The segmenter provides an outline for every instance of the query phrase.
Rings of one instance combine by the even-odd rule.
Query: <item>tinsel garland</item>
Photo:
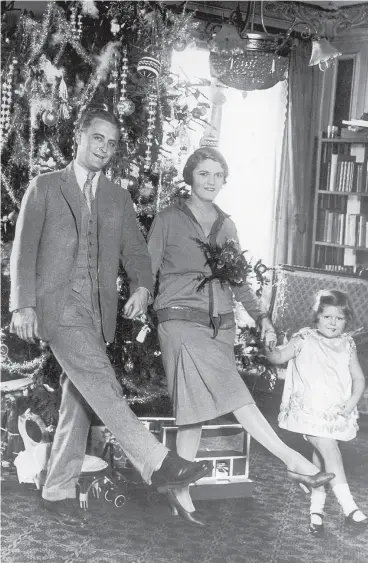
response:
[[[6,371],[12,375],[16,375],[22,377],[30,377],[30,376],[34,379],[39,376],[43,369],[47,360],[50,358],[50,352],[46,351],[40,356],[30,361],[22,362],[15,362],[11,361],[7,354],[2,358],[2,369]]]
[[[11,199],[18,209],[20,208],[20,202],[18,198],[16,196],[13,189],[11,187],[10,182],[5,173],[6,172],[1,171],[1,174],[2,184]]]

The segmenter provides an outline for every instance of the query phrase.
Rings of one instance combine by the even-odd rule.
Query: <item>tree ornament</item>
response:
[[[187,46],[187,42],[183,39],[177,38],[173,43],[173,49],[178,52],[181,52],[185,50]]]
[[[138,180],[137,178],[133,176],[129,176],[128,183],[128,187],[130,190],[134,190],[138,185]]]
[[[201,104],[197,109],[198,109],[201,116],[202,117],[204,117],[207,113],[208,110],[206,106]]]
[[[156,58],[152,56],[144,55],[140,60],[137,67],[137,71],[143,76],[149,79],[153,79],[158,77],[160,73],[161,65],[160,61]]]
[[[126,361],[124,365],[124,369],[126,372],[127,373],[131,373],[134,369],[134,364],[131,359],[130,359]]]
[[[70,115],[70,107],[68,103],[68,92],[64,77],[62,77],[61,80],[59,87],[59,95],[60,101],[59,114],[61,118],[65,120],[69,119]]]
[[[117,109],[119,114],[119,116],[128,116],[134,113],[135,109],[135,103],[128,99],[120,99],[117,105]]]
[[[191,112],[194,119],[200,119],[202,117],[202,113],[200,109],[201,108],[195,107]]]
[[[153,132],[155,127],[156,112],[158,100],[157,99],[157,95],[153,93],[148,95],[147,103],[148,109],[148,122],[146,148],[145,156],[144,161],[144,169],[149,170],[151,163],[151,149],[153,136]]]
[[[120,98],[117,104],[117,109],[121,125],[121,135],[124,141],[128,136],[126,130],[124,126],[124,122],[123,118],[132,114],[135,110],[135,104],[130,100],[126,98],[126,90],[128,70],[128,64],[127,49],[128,48],[124,47],[122,59],[122,64],[120,72]]]
[[[82,34],[82,18],[83,18],[82,14],[78,14],[77,29],[77,35],[78,39],[80,39]]]
[[[12,92],[13,86],[14,71],[17,63],[18,62],[16,58],[13,58],[8,70],[8,74],[2,88],[1,109],[1,141],[3,144],[4,133],[9,129],[10,121],[10,117],[12,106],[13,90]]]
[[[58,115],[56,111],[52,110],[45,110],[42,114],[42,120],[46,126],[54,126],[57,124],[58,120]]]
[[[77,26],[77,9],[75,5],[72,5],[70,9],[71,13],[70,19],[70,23],[72,34],[72,39],[77,40],[79,36]]]
[[[152,182],[148,181],[146,181],[141,187],[139,191],[141,196],[144,198],[148,198],[152,195],[154,187],[153,186]]]
[[[111,26],[110,28],[111,32],[114,36],[119,32],[121,27],[116,18],[112,18],[114,19],[111,22]]]

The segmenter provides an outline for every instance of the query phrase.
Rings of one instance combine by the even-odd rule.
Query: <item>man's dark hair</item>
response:
[[[100,119],[112,124],[119,130],[120,126],[119,121],[115,115],[109,111],[101,107],[90,107],[85,110],[82,114],[77,125],[76,134],[80,133],[89,127],[91,123],[94,119]]]

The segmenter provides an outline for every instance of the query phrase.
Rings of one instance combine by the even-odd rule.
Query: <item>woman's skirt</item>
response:
[[[254,404],[253,399],[237,370],[234,353],[235,327],[219,330],[217,337],[213,339],[213,329],[194,322],[177,320],[170,320],[159,324],[158,331],[164,367],[173,404],[174,414],[178,425],[188,425],[214,419],[248,404]]]

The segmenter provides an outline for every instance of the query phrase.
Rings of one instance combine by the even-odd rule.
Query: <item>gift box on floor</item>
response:
[[[203,425],[200,444],[196,460],[210,460],[213,464],[213,470],[211,474],[201,479],[191,486],[191,496],[195,500],[247,497],[252,496],[253,488],[253,483],[249,478],[249,467],[250,437],[239,424],[231,423],[225,419],[217,419]],[[116,469],[129,470],[131,466],[119,444],[113,438],[108,430],[102,426],[95,426],[91,428],[89,446],[90,454],[106,457],[107,448],[111,451],[111,462]],[[141,421],[157,438],[161,442],[171,450],[175,451],[177,426],[174,418],[142,417]]]

